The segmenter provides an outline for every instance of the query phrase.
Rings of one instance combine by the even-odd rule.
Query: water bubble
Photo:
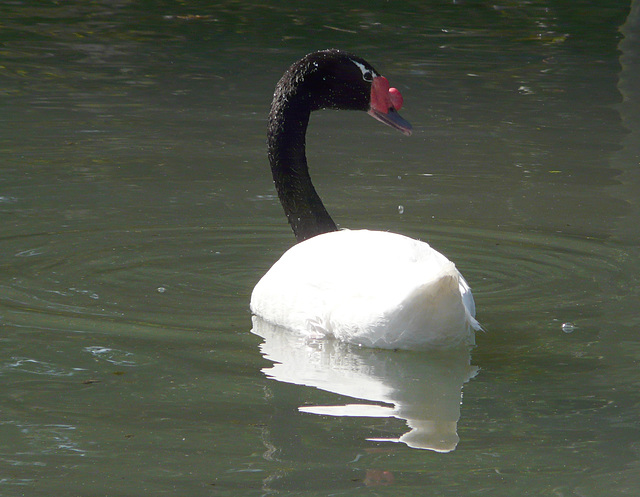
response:
[[[402,215],[404,212],[404,207],[401,205],[399,205],[398,208],[398,213]]]
[[[164,293],[166,290],[166,288],[161,286],[157,288],[157,292],[160,293]]]
[[[568,334],[573,332],[574,330],[575,332],[576,327],[573,323],[569,322],[567,322],[562,324],[561,328],[563,332]]]

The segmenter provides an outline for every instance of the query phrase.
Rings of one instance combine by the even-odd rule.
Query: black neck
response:
[[[311,181],[306,160],[305,147],[305,135],[312,107],[311,103],[299,94],[281,94],[275,96],[269,117],[268,136],[268,153],[275,186],[286,215],[298,242],[305,240],[319,234],[337,230],[336,226],[326,210]]]

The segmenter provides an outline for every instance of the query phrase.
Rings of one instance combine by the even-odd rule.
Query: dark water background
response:
[[[0,8],[0,496],[281,495],[627,496],[640,493],[639,297],[640,11],[638,1],[570,1],[240,2],[98,1],[4,1]],[[415,127],[409,139],[358,113],[323,112],[313,117],[308,137],[308,154],[314,180],[331,214],[342,227],[392,230],[425,240],[454,260],[474,289],[479,319],[486,328],[471,356],[479,374],[464,383],[454,452],[442,453],[372,439],[398,438],[408,430],[403,417],[319,416],[312,407],[358,403],[347,390],[276,376],[268,354],[287,353],[286,344],[272,350],[250,331],[249,296],[255,282],[294,240],[273,191],[265,155],[265,119],[274,85],[288,65],[305,53],[325,47],[340,47],[365,57],[405,95],[403,114]],[[335,355],[356,380],[383,390],[377,398],[382,407],[423,396],[425,410],[439,401],[406,385],[447,385],[448,374],[424,369],[428,356],[336,350]]]

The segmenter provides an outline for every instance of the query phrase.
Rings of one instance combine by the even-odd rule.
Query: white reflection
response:
[[[396,439],[369,439],[376,441],[402,442],[410,447],[445,452],[454,450],[458,442],[457,427],[460,411],[463,384],[475,375],[478,369],[470,364],[470,354],[468,349],[418,353],[361,348],[326,338],[314,341],[267,323],[254,315],[252,332],[264,339],[260,349],[265,358],[274,362],[273,366],[262,370],[266,376],[281,382],[309,386],[357,399],[386,404],[353,404],[330,406],[300,406],[299,411],[321,415],[369,417],[393,417],[405,420],[410,430]]]

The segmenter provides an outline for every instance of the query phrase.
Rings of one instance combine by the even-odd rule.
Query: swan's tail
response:
[[[362,344],[382,348],[408,348],[412,349],[453,347],[464,344],[471,345],[475,343],[474,332],[481,328],[474,316],[473,298],[465,281],[466,291],[462,293],[461,275],[457,271],[446,273],[436,280],[417,287],[379,321],[379,325],[363,334],[369,337],[369,343]]]

